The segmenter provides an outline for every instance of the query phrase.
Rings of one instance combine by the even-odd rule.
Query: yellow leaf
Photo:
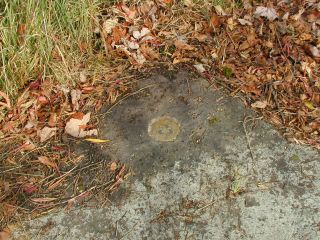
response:
[[[105,143],[111,141],[111,140],[100,139],[88,138],[84,140],[94,143]]]
[[[312,103],[313,102],[308,101],[304,101],[306,107],[311,110],[315,109],[315,108]]]

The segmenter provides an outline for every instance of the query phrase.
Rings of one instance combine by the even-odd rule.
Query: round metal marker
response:
[[[148,132],[149,136],[158,141],[165,142],[167,142],[174,141],[178,135],[180,131],[180,125],[177,119],[167,116],[162,116],[164,117],[155,118],[150,121],[148,128]]]

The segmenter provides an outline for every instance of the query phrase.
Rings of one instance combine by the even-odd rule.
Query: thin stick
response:
[[[242,123],[246,138],[247,144],[247,146],[250,152],[250,156],[251,156],[253,168],[252,168],[255,174],[256,174],[255,166],[255,162],[253,152],[251,147],[251,143],[246,127],[246,123],[249,117],[250,116],[246,116],[243,121]]]

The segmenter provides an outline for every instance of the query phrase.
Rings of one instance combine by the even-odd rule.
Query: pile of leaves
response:
[[[92,200],[102,193],[106,195],[115,190],[128,175],[128,170],[125,165],[108,159],[92,156],[78,156],[73,153],[72,146],[76,139],[86,143],[88,147],[94,149],[95,145],[107,144],[109,140],[97,138],[98,131],[96,127],[99,119],[91,119],[91,113],[96,113],[102,108],[103,100],[111,104],[122,94],[129,90],[124,81],[118,79],[123,73],[123,65],[114,67],[108,66],[109,76],[96,76],[91,73],[82,72],[78,77],[77,86],[65,86],[57,85],[50,79],[39,78],[28,85],[21,93],[14,105],[5,93],[0,92],[3,99],[1,105],[3,116],[0,129],[1,140],[0,151],[0,228],[17,219],[23,219],[27,216],[34,217],[59,207],[71,208],[71,206],[81,204],[86,200]],[[132,78],[127,75],[127,79]],[[85,175],[88,179],[83,179]]]
[[[98,185],[89,185],[85,190],[73,192],[66,197],[65,184],[69,183],[64,177],[71,179],[87,164],[86,170],[96,166],[72,157],[68,146],[62,143],[63,136],[67,135],[77,138],[87,138],[92,135],[97,135],[97,119],[90,121],[90,116],[99,111],[103,104],[113,104],[118,98],[130,90],[130,82],[134,77],[133,73],[149,71],[154,66],[173,68],[184,65],[199,73],[214,85],[222,85],[233,95],[243,95],[247,105],[260,112],[263,116],[280,129],[289,140],[319,147],[320,105],[320,81],[319,77],[320,51],[320,5],[316,0],[302,1],[220,1],[220,5],[209,1],[191,1],[156,0],[152,1],[130,1],[117,3],[111,7],[103,8],[95,19],[96,27],[93,32],[98,57],[107,63],[108,75],[94,75],[84,70],[76,81],[76,86],[65,86],[57,85],[50,79],[39,78],[28,85],[13,105],[5,93],[1,93],[0,104],[2,111],[0,132],[1,144],[0,169],[1,177],[0,182],[2,209],[3,217],[0,221],[7,221],[18,212],[31,212],[42,213],[59,205],[68,205],[71,199],[99,188]],[[121,182],[127,174],[122,164],[98,163],[101,168],[106,164],[112,169],[109,184],[104,190],[114,190],[113,184]],[[98,142],[90,137],[91,141]]]

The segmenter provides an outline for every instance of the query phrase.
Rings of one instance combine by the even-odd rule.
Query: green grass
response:
[[[91,43],[93,28],[93,18],[98,12],[98,0],[0,0],[0,54],[1,58],[0,67],[0,90],[6,92],[9,96],[14,97],[19,89],[29,82],[41,76],[43,78],[52,78],[60,82],[64,82],[73,81],[80,64],[91,51]],[[79,46],[88,46],[85,50],[81,50]]]

